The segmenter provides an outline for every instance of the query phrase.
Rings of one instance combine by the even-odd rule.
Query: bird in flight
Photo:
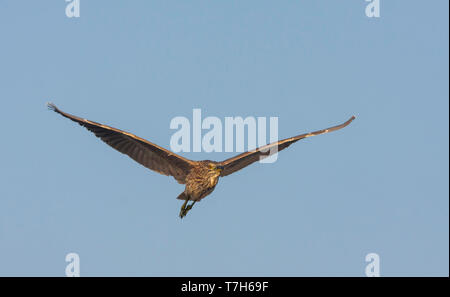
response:
[[[69,114],[64,112],[59,109],[52,103],[47,103],[48,108],[73,121],[79,124],[95,134],[99,138],[110,146],[146,167],[163,175],[172,176],[181,184],[186,184],[185,189],[177,198],[184,201],[179,214],[180,218],[184,217],[197,201],[199,201],[211,193],[215,188],[220,177],[224,177],[244,168],[257,161],[265,158],[286,148],[292,144],[302,139],[338,130],[343,128],[350,124],[355,118],[354,116],[342,124],[328,128],[300,135],[285,139],[265,145],[253,150],[245,152],[221,162],[217,162],[209,160],[197,161],[190,160],[185,158],[133,134],[105,125]]]

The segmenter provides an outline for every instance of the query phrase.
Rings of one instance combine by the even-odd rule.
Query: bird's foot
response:
[[[186,209],[182,209],[180,212],[179,216],[181,219],[186,216],[187,212]]]
[[[186,210],[186,206],[188,202],[187,198],[181,207],[180,214],[179,213],[180,218],[184,218],[182,217],[186,216],[187,212]]]
[[[186,205],[187,201],[186,199],[186,201],[183,205],[180,211],[180,214],[179,215],[181,219],[186,216],[189,210],[192,209],[192,208],[195,203],[195,201],[191,204],[190,205]]]

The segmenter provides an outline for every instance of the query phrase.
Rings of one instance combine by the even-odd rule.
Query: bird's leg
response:
[[[184,203],[180,212],[180,218],[182,218],[187,215],[188,211],[193,207],[196,202],[197,201],[193,201],[193,203],[189,205],[186,206],[187,201],[187,199],[185,203]]]
[[[186,207],[187,204],[189,199],[186,199],[182,206],[181,205],[180,215],[179,213],[180,218],[182,218],[187,214]]]
[[[197,201],[192,201],[194,202],[186,207],[186,212],[185,210],[186,214],[187,214],[188,211],[193,207],[196,202]]]

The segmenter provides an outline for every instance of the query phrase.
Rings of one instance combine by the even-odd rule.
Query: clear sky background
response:
[[[2,139],[0,149],[0,276],[65,276],[65,254],[76,251],[81,257],[81,276],[364,276],[366,253],[380,254],[382,276],[441,276],[449,274],[449,179],[448,0],[425,1],[381,0],[381,17],[377,19],[365,17],[366,1],[81,1],[81,18],[66,18],[66,1],[0,1],[0,87]],[[176,116],[192,117],[192,108],[201,108],[204,116],[278,116],[280,139],[337,124],[355,114],[358,118],[344,130],[304,140],[283,151],[275,164],[256,164],[220,180],[215,192],[196,205],[184,220],[178,218],[181,201],[175,199],[184,188],[169,177],[152,172],[107,146],[82,127],[47,110],[45,103],[50,100],[64,111],[134,133],[167,148],[170,143],[170,120]],[[184,153],[187,158],[223,160],[233,153]]]

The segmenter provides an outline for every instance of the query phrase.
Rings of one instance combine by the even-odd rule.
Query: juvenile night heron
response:
[[[344,128],[352,122],[355,118],[354,116],[342,124],[325,129],[303,134],[266,145],[251,151],[245,152],[221,162],[217,162],[208,160],[200,161],[195,161],[187,159],[148,141],[133,134],[105,125],[85,119],[80,118],[64,112],[59,109],[52,103],[48,103],[48,108],[88,129],[103,141],[120,152],[127,155],[137,162],[150,169],[168,176],[172,176],[181,184],[186,184],[185,189],[177,198],[184,201],[179,214],[180,218],[184,217],[197,201],[199,201],[211,193],[215,188],[218,182],[219,177],[227,176],[257,161],[267,157],[274,153],[282,150],[301,139],[334,131]],[[192,203],[188,205],[188,201],[192,201]]]

